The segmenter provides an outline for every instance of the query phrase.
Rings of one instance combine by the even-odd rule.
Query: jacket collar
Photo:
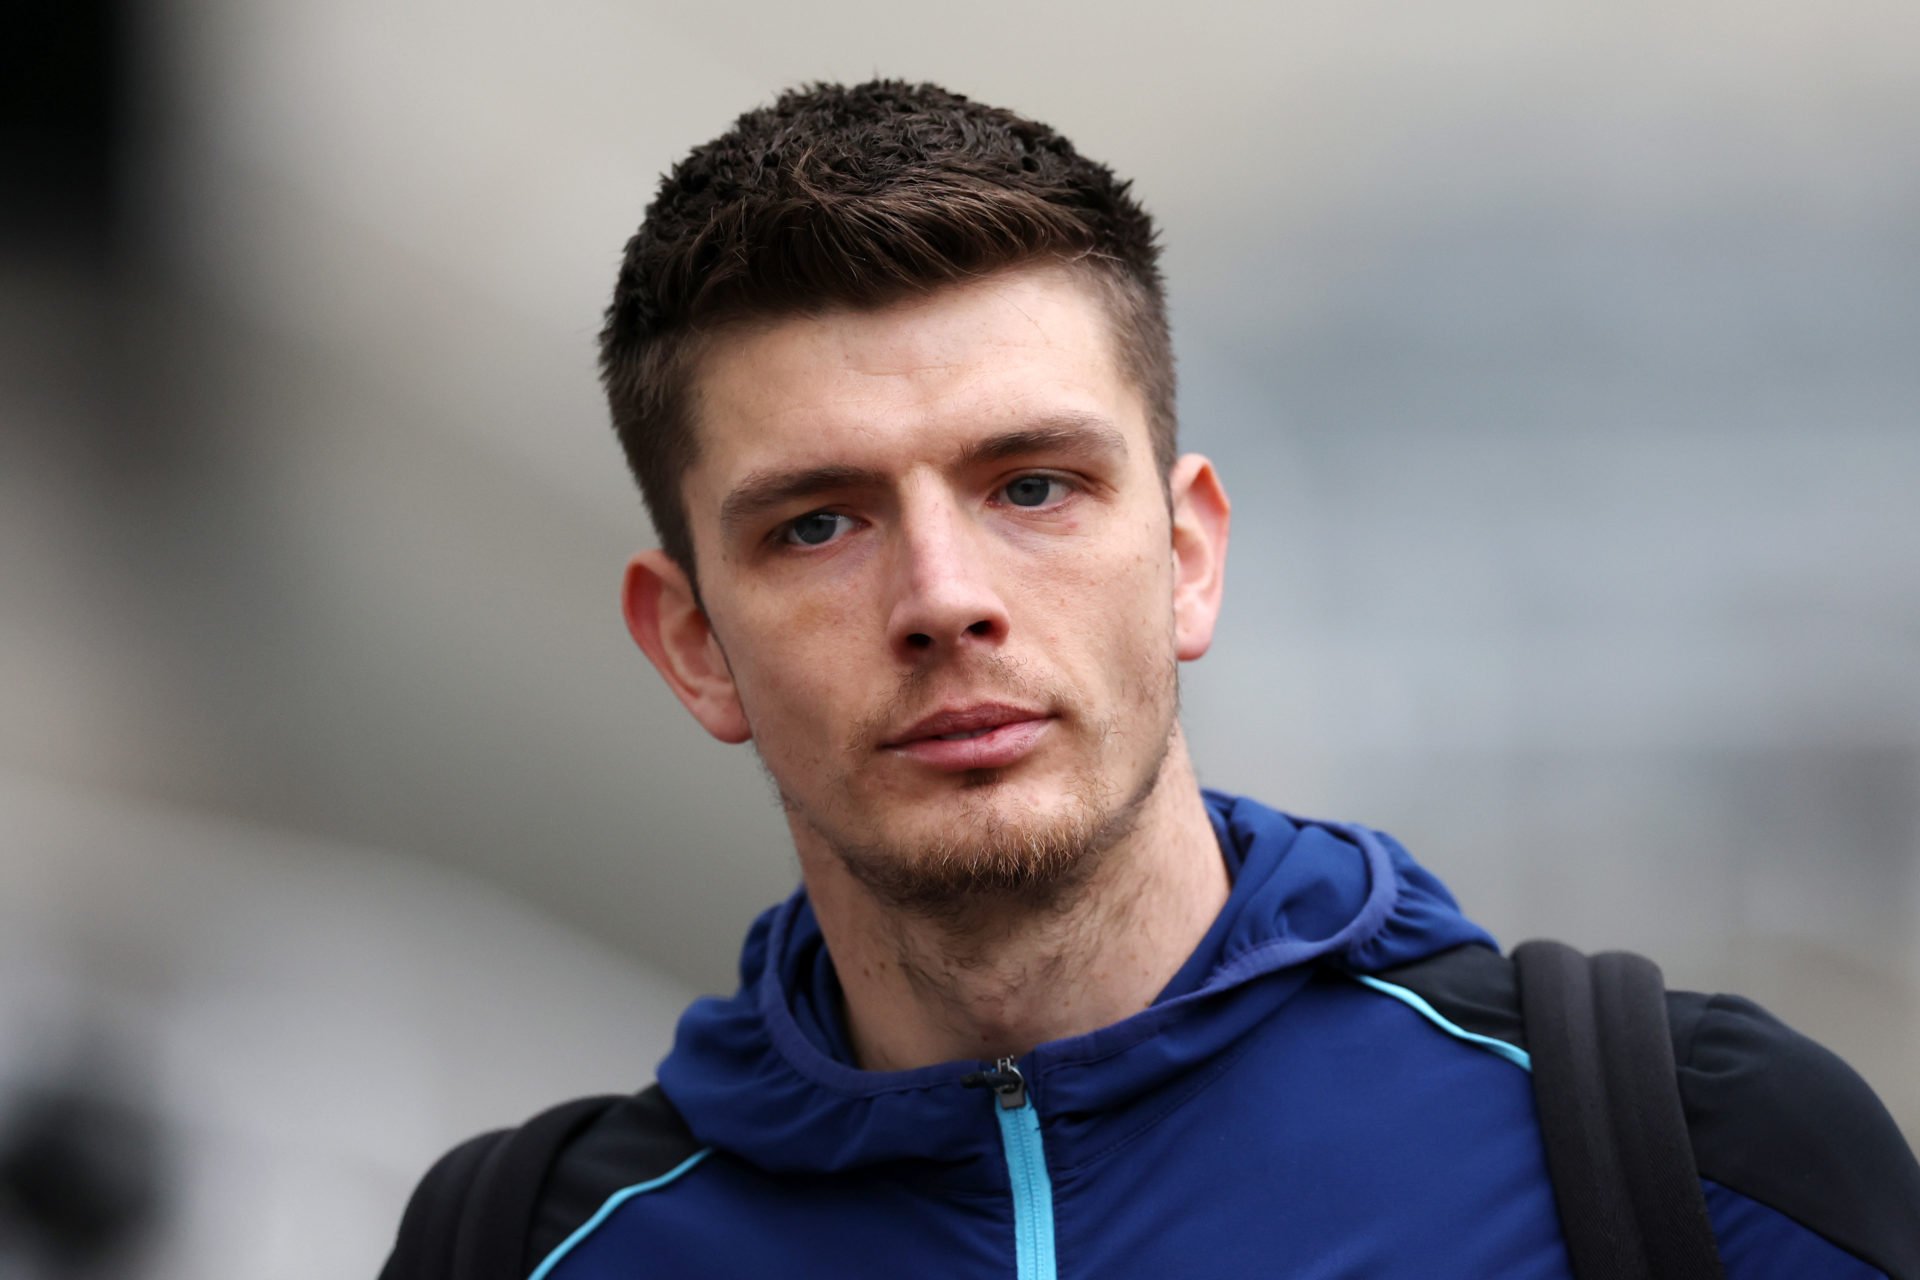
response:
[[[1246,799],[1208,791],[1204,798],[1235,884],[1219,919],[1157,1002],[1138,1014],[1095,1032],[1041,1045],[1019,1063],[1038,1108],[1084,1116],[1116,1110],[1210,1061],[1286,1002],[1320,963],[1366,972],[1408,962],[1466,942],[1492,942],[1460,913],[1448,891],[1388,836],[1358,826],[1293,818]],[[688,1009],[658,1079],[699,1139],[773,1171],[842,1170],[891,1161],[920,1159],[952,1164],[999,1156],[988,1099],[963,1082],[983,1064],[966,1060],[902,1072],[867,1072],[853,1067],[839,1023],[837,980],[804,889],[759,917],[741,955],[741,988],[732,998],[703,998]]]

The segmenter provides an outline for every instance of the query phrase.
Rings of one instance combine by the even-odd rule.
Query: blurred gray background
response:
[[[1237,503],[1226,615],[1213,655],[1186,671],[1186,717],[1205,782],[1396,832],[1507,945],[1537,934],[1655,954],[1674,985],[1743,991],[1844,1054],[1920,1136],[1920,78],[1920,9],[1908,3],[1306,5],[988,4],[917,10],[862,0],[807,5],[89,0],[46,6],[8,55],[8,187],[0,304],[0,1139],[50,1098],[91,1099],[150,1172],[147,1200],[123,1188],[124,1249],[61,1252],[0,1225],[0,1275],[341,1277],[375,1272],[414,1177],[446,1145],[571,1093],[643,1085],[692,993],[727,990],[743,928],[796,879],[781,821],[750,755],[705,740],[629,644],[615,609],[620,566],[650,535],[603,416],[592,344],[620,252],[662,169],[781,87],[812,78],[923,77],[1045,119],[1130,177],[1165,229],[1188,445],[1214,456]]]

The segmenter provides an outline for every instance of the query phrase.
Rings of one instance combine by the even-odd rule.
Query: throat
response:
[[[1176,803],[1150,807],[1132,831],[1101,856],[1070,894],[1046,903],[977,899],[964,910],[934,914],[906,910],[878,899],[836,856],[803,858],[803,872],[843,990],[846,1026],[858,1065],[867,1070],[903,1070],[956,1060],[978,1061],[1023,1055],[1039,1044],[1092,1032],[1145,1010],[1185,964],[1226,901],[1230,878],[1196,786],[1183,768],[1186,785],[1169,788]]]
[[[892,942],[893,962],[921,1026],[920,1043],[910,1044],[905,1037],[866,1035],[861,1020],[851,1019],[850,1032],[862,1064],[898,1068],[954,1059],[1018,1057],[1037,1044],[1094,1030],[1144,1009],[1158,991],[1145,991],[1150,979],[1143,956],[1133,951],[1127,921],[1074,910],[998,930],[959,937],[950,929],[898,931]],[[1114,981],[1132,975],[1137,981]]]

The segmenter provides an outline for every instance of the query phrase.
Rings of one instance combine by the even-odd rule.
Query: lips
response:
[[[917,722],[884,745],[895,747],[924,739],[973,735],[1012,723],[1048,718],[1045,712],[1006,704],[985,703],[940,711]]]
[[[1054,718],[1045,711],[1003,704],[989,703],[945,710],[923,719],[884,744],[883,748],[938,770],[968,770],[1006,767],[1025,757],[1035,748],[1051,726]]]

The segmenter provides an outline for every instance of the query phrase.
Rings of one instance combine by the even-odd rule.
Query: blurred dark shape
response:
[[[152,1115],[108,1091],[70,1086],[28,1088],[5,1108],[10,1118],[0,1133],[0,1238],[7,1253],[31,1258],[51,1276],[76,1277],[104,1274],[108,1266],[129,1256],[164,1203],[159,1126]]]
[[[28,0],[9,9],[8,36],[0,45],[0,171],[6,175],[0,186],[0,233],[12,240],[59,244],[101,257],[109,251],[120,201],[121,154],[126,126],[125,89],[126,9],[116,0]]]

